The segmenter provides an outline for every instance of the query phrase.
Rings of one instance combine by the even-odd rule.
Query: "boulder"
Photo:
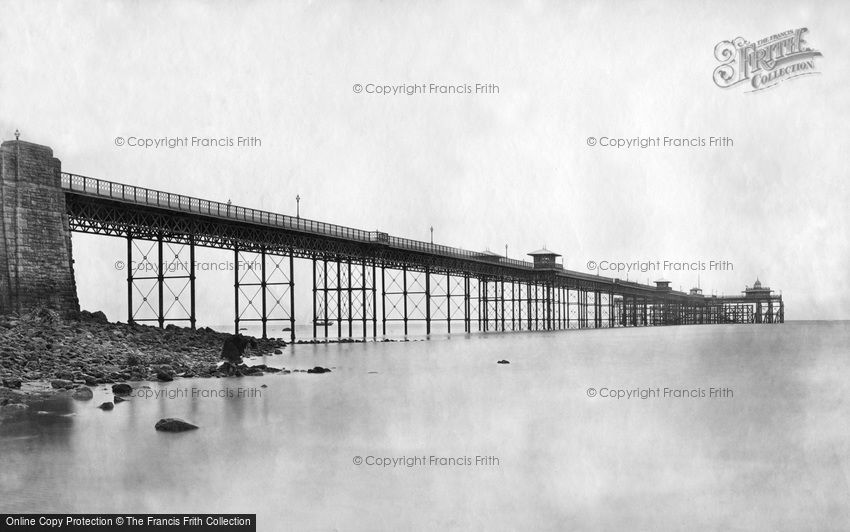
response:
[[[3,386],[9,388],[17,389],[21,388],[22,384],[22,380],[17,378],[6,378],[2,380]]]
[[[129,384],[123,383],[119,383],[112,386],[112,390],[113,394],[118,395],[128,395],[132,392],[132,388]]]
[[[244,367],[244,364],[239,364],[239,365],[226,361],[216,370],[220,375],[227,376],[242,376],[243,374],[242,368]]]
[[[51,386],[55,389],[66,389],[71,388],[75,386],[73,382],[69,380],[63,379],[55,379],[51,381]]]
[[[96,311],[90,314],[90,318],[94,321],[102,323],[108,323],[108,320],[106,314],[101,311]]]
[[[113,402],[116,404],[127,401],[127,399],[117,395],[115,395],[113,399]]]
[[[242,335],[236,334],[237,335],[232,335],[225,339],[222,347],[221,358],[227,361],[237,365],[242,363],[242,358],[246,348],[251,343],[248,339]]]
[[[316,374],[321,374],[329,372],[331,372],[331,370],[327,368],[319,367],[321,366],[317,366],[315,367],[307,370],[307,373]]]
[[[114,404],[111,402],[103,402],[102,404],[97,407],[98,408],[102,410],[107,411],[111,410],[114,408]]]
[[[174,380],[174,376],[175,374],[173,370],[165,370],[161,369],[156,372],[156,376],[158,380],[168,382]]]
[[[181,432],[200,428],[179,418],[163,418],[156,423],[155,428],[157,431],[172,432]]]
[[[73,399],[80,400],[89,400],[93,399],[93,393],[91,389],[85,386],[81,386],[76,389],[72,395]]]

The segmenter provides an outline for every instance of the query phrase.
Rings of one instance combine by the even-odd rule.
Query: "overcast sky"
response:
[[[737,293],[757,278],[784,294],[789,319],[848,319],[848,153],[850,5],[846,2],[525,2],[174,2],[11,2],[0,0],[0,138],[9,140],[18,127],[23,139],[51,146],[66,171],[292,214],[300,193],[302,216],[426,241],[432,225],[436,242],[478,250],[486,248],[518,258],[544,245],[563,254],[567,268],[587,272],[587,261],[731,261],[734,270],[699,273],[705,292]],[[821,75],[805,76],[762,92],[746,93],[742,87],[719,89],[712,80],[715,44],[740,36],[754,41],[799,26],[809,28],[807,43],[824,54],[816,61]],[[123,273],[111,266],[126,250],[121,240],[74,235],[78,279],[83,306],[105,308],[113,319],[124,319]],[[150,149],[114,145],[116,137],[260,137],[261,147]],[[617,149],[586,145],[588,137],[731,137],[733,147]],[[354,92],[354,84],[497,84],[498,94],[387,96]],[[665,277],[685,289],[697,283],[696,272],[630,273],[639,282]],[[231,303],[231,287],[199,288],[201,293]]]

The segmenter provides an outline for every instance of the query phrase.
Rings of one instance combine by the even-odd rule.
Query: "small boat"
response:
[[[290,327],[285,327],[281,330],[284,332],[288,332],[292,330]]]
[[[314,324],[318,326],[326,326],[333,325],[334,321],[335,320],[316,320],[315,319]]]

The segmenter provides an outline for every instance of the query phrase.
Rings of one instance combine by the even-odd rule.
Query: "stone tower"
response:
[[[73,271],[70,228],[66,211],[65,194],[61,187],[61,162],[54,157],[51,148],[23,141],[4,141],[0,146],[0,313],[25,312],[42,306],[67,314],[78,312],[79,308]]]

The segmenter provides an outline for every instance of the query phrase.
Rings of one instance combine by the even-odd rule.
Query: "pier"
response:
[[[234,257],[233,302],[235,331],[248,322],[261,325],[263,336],[284,326],[294,341],[296,316],[312,321],[313,338],[375,338],[387,335],[387,324],[400,323],[406,336],[412,323],[424,324],[426,332],[458,333],[743,323],[771,324],[784,323],[783,297],[758,281],[737,296],[704,295],[698,287],[686,292],[673,290],[665,279],[649,285],[565,269],[556,252],[545,249],[530,252],[531,261],[516,260],[487,251],[479,252],[393,236],[389,232],[369,231],[156,190],[62,171],[60,162],[48,147],[17,140],[4,142],[0,148],[2,242],[0,246],[0,312],[18,312],[42,305],[68,312],[79,309],[73,272],[70,232],[83,232],[126,239],[127,322],[196,326],[196,292],[195,251],[198,246],[229,250]],[[296,309],[294,260],[310,260],[313,274],[302,282],[311,283],[313,296],[310,310]],[[189,264],[187,271],[172,271],[174,261]],[[241,268],[245,264],[259,264],[259,268]]]

